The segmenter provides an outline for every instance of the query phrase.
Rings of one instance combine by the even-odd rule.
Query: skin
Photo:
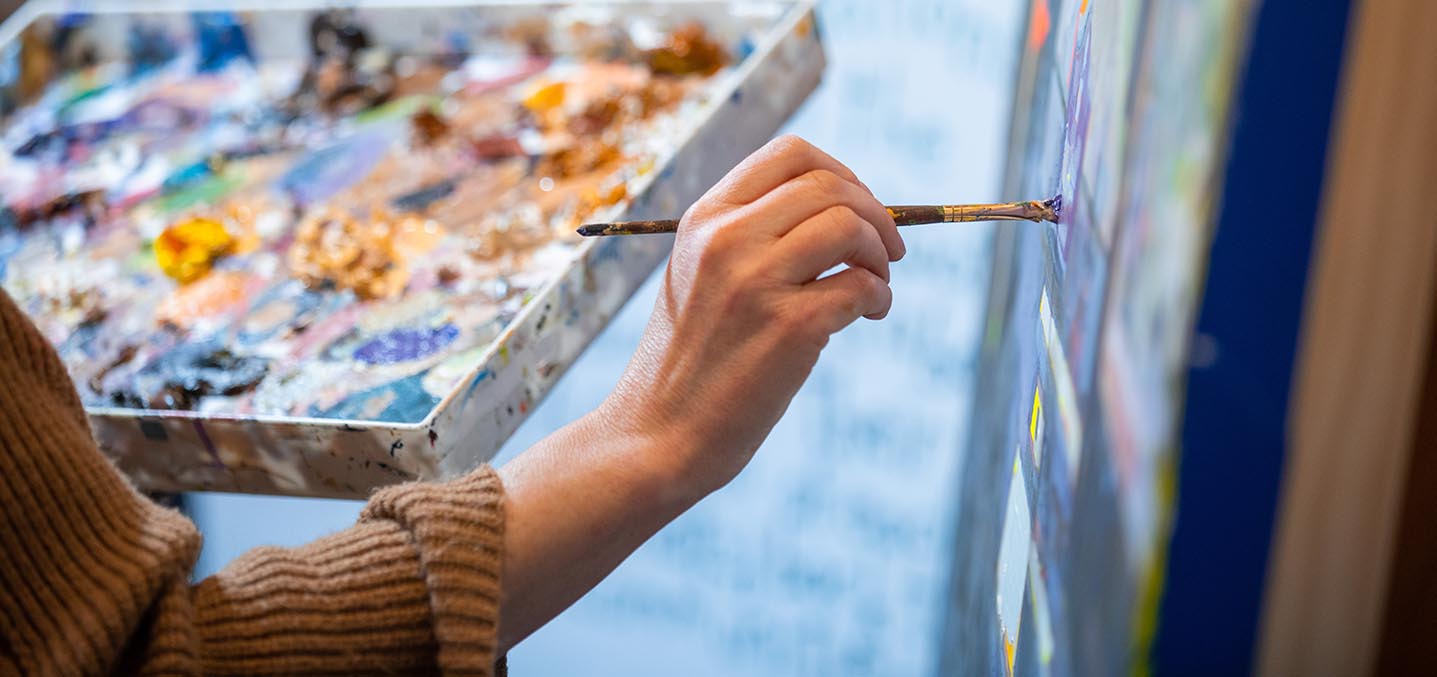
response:
[[[615,390],[596,410],[551,435],[498,469],[506,490],[506,536],[500,634],[500,652],[508,650],[585,594],[654,533],[707,495],[727,484],[746,466],[808,376],[830,336],[862,317],[881,320],[890,309],[889,263],[904,256],[905,247],[889,213],[849,168],[801,139],[785,135],[754,153],[697,201],[681,220],[661,291],[643,339]],[[847,268],[824,275],[842,263]]]

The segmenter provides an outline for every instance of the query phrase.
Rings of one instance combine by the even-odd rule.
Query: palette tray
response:
[[[673,217],[772,134],[816,87],[825,63],[810,0],[558,3],[501,1],[409,5],[361,2],[334,11],[332,2],[229,2],[193,11],[194,3],[111,3],[68,14],[69,3],[30,2],[0,28],[0,282],[55,345],[80,390],[99,446],[143,489],[160,492],[206,490],[358,498],[387,483],[457,476],[491,457],[670,250],[672,236],[580,239],[571,230],[582,221]]]

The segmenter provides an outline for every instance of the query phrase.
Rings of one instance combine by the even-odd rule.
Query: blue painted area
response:
[[[1215,341],[1218,359],[1210,367],[1190,369],[1183,427],[1177,515],[1153,660],[1157,674],[1243,674],[1252,667],[1271,533],[1282,471],[1291,380],[1325,162],[1328,137],[1349,12],[1349,0],[1265,0],[1258,14],[1251,55],[1235,113],[1236,124],[1197,333]],[[1272,204],[1284,205],[1281,218],[1270,217]]]
[[[243,21],[236,14],[229,12],[196,12],[190,15],[195,32],[199,56],[198,71],[205,72],[220,70],[235,60],[254,61]]]
[[[735,50],[735,59],[738,61],[745,59],[753,53],[756,47],[752,39],[748,36],[743,36],[739,41]]]
[[[422,383],[424,372],[413,376],[351,395],[335,406],[324,409],[315,408],[310,412],[313,417],[349,420],[364,420],[398,422],[417,422],[423,420],[440,400],[426,391]],[[392,398],[377,415],[369,412],[376,398]]]
[[[163,182],[161,188],[165,194],[171,194],[192,186],[204,180],[215,176],[214,165],[208,160],[202,160],[182,167],[170,174]]]
[[[472,396],[473,392],[486,380],[493,378],[492,372],[487,368],[477,373],[469,385],[465,394],[465,398]]]

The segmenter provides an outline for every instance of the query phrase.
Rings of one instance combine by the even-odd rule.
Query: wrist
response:
[[[708,477],[699,461],[701,455],[693,437],[672,426],[628,414],[633,411],[611,400],[607,400],[576,423],[584,429],[584,439],[592,440],[612,454],[619,481],[625,484],[629,493],[658,512],[676,516],[718,488]]]

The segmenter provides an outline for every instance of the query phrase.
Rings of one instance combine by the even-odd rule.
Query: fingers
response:
[[[891,214],[870,193],[825,168],[810,171],[784,183],[741,210],[744,220],[758,224],[772,235],[780,237],[824,210],[834,206],[844,206],[856,213],[876,231],[890,261],[899,260],[906,251]]]
[[[838,264],[864,268],[885,282],[889,279],[889,257],[876,228],[853,210],[843,205],[829,207],[802,222],[774,244],[774,266],[781,279],[792,284],[803,284],[811,281]]]
[[[734,205],[747,204],[757,200],[786,182],[814,170],[826,170],[872,194],[848,167],[797,136],[785,135],[774,139],[740,163],[713,189],[720,197]]]
[[[804,306],[813,309],[816,328],[828,334],[836,333],[861,317],[876,320],[881,319],[888,314],[892,303],[892,293],[889,284],[864,268],[852,267],[808,284],[801,291],[801,297],[805,299]]]

